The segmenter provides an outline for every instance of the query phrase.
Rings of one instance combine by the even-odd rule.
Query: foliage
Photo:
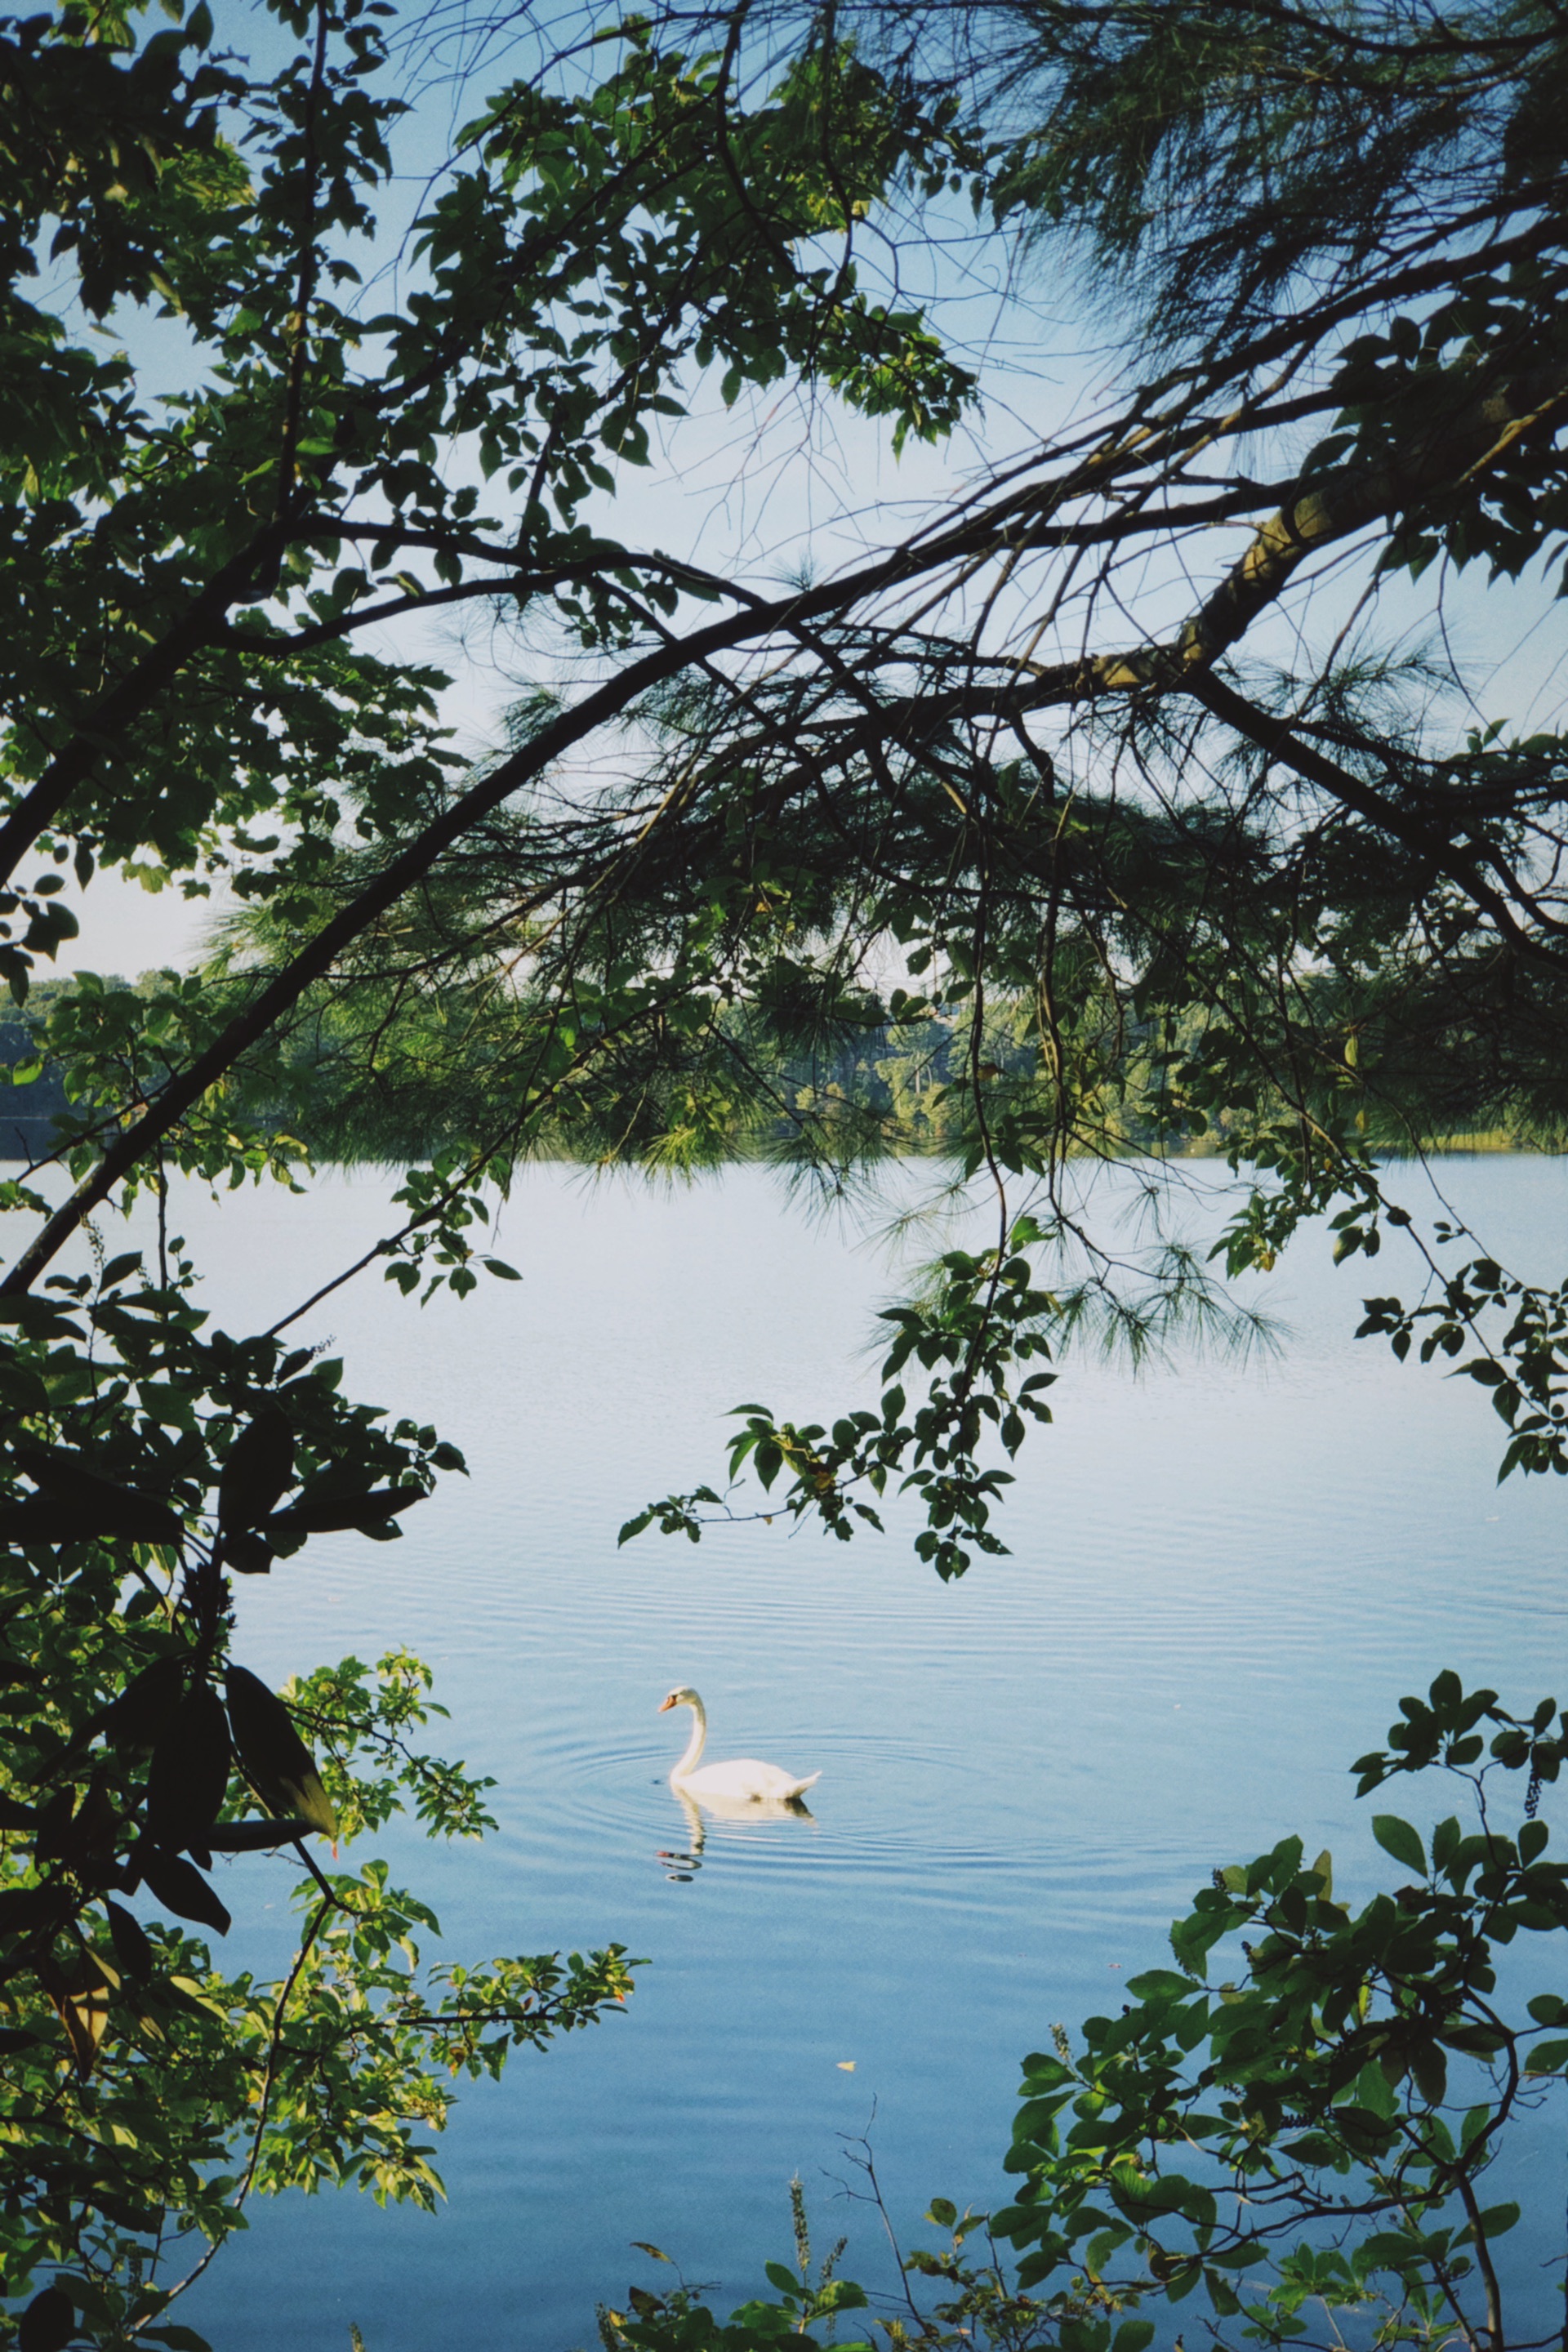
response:
[[[951,425],[972,384],[920,320],[861,288],[850,252],[856,224],[891,177],[942,178],[967,155],[952,100],[882,76],[825,31],[751,98],[724,51],[689,57],[639,20],[612,34],[598,73],[515,78],[487,100],[408,234],[402,307],[375,314],[359,296],[389,194],[400,99],[377,0],[278,1],[255,68],[230,54],[206,5],[150,31],[134,4],[0,25],[0,332],[5,346],[0,518],[6,607],[0,967],[22,1006],[38,962],[76,933],[62,868],[85,887],[101,864],[199,898],[219,881],[287,932],[316,930],[319,974],[363,926],[331,919],[344,878],[391,910],[428,862],[421,835],[464,837],[463,789],[501,811],[508,787],[458,775],[429,663],[370,649],[387,619],[503,585],[513,611],[542,598],[583,644],[623,650],[684,593],[683,567],[605,541],[588,511],[676,415],[680,366],[721,369],[725,402],[790,371],[919,441]],[[173,2294],[237,2226],[249,2193],[347,2181],[428,2204],[449,2082],[605,2014],[631,1986],[623,1951],[426,1965],[435,1917],[375,1860],[329,1872],[307,1842],[362,1835],[410,1811],[436,1835],[483,1833],[485,1784],[416,1746],[428,1679],[415,1660],[343,1661],[273,1695],[235,1657],[234,1578],[268,1572],[331,1530],[384,1540],[462,1457],[432,1431],[342,1396],[340,1367],[279,1336],[208,1332],[168,1209],[171,1175],[293,1181],[303,1150],[272,1113],[292,1046],[278,1016],[296,1001],[247,971],[44,991],[36,1032],[66,1097],[50,1148],[79,1188],[62,1213],[19,1169],[0,1203],[33,1226],[2,1286],[3,1809],[0,1988],[5,2065],[0,2294],[34,2295],[16,2325],[26,2352],[84,2333],[101,2342],[193,2342],[161,2322]],[[197,1935],[231,1927],[211,1862],[283,1847],[304,1865],[297,1951],[279,1982],[218,1970]],[[468,1290],[481,1158],[461,1152],[405,1178],[406,1229],[373,1255],[406,1288]],[[83,1273],[48,1271],[95,1202],[154,1199],[157,1263],[128,1251]],[[7,1055],[16,1086],[37,1076],[32,1038]],[[437,456],[456,442],[470,462],[457,480]]]
[[[1040,1234],[1026,1219],[1012,1228],[996,1248],[979,1255],[952,1252],[942,1261],[931,1301],[883,1310],[898,1332],[881,1371],[887,1381],[880,1417],[863,1409],[841,1418],[834,1426],[778,1424],[766,1406],[741,1406],[744,1425],[730,1446],[732,1480],[750,1460],[765,1492],[784,1470],[791,1479],[780,1507],[795,1519],[813,1511],[842,1539],[848,1539],[856,1518],[879,1528],[877,1510],[854,1494],[858,1486],[882,1496],[890,1473],[911,1462],[900,1488],[919,1495],[927,1519],[913,1546],[945,1581],[963,1572],[972,1558],[965,1544],[993,1554],[1005,1549],[989,1526],[991,1505],[1011,1476],[981,1462],[982,1440],[994,1429],[1008,1456],[1017,1454],[1029,1418],[1046,1423],[1051,1417],[1042,1393],[1057,1378],[1052,1372],[1028,1372],[1009,1391],[1015,1366],[1050,1355],[1042,1328],[1057,1307],[1051,1297],[1032,1287],[1027,1248]],[[623,1544],[658,1518],[662,1530],[700,1538],[700,1505],[727,1509],[716,1489],[704,1487],[650,1507],[622,1526]],[[912,1358],[934,1379],[911,1417],[898,1376]]]
[[[994,2352],[1034,2352],[1057,2341],[1060,2315],[1018,2289],[989,2230],[987,2215],[968,2210],[961,2217],[950,2200],[937,2197],[924,2217],[950,2238],[939,2251],[895,2248],[900,2282],[898,2308],[882,2310],[869,2324],[891,2352],[917,2344],[939,2352],[963,2352],[963,2347],[994,2347]],[[763,2352],[785,2339],[821,2343],[809,2330],[825,2327],[827,2341],[845,2352],[869,2352],[869,2346],[837,2338],[839,2314],[872,2310],[888,2299],[871,2297],[856,2284],[835,2277],[831,2260],[821,2265],[814,2285],[797,2231],[797,2269],[769,2262],[765,2273],[777,2298],[753,2297],[721,2323],[700,2297],[707,2290],[681,2285],[663,2293],[633,2286],[626,2312],[600,2306],[598,2329],[606,2352]],[[984,2253],[972,2242],[980,2230],[986,2231]],[[668,2263],[660,2250],[643,2244],[640,2250]],[[1139,2343],[1138,2322],[1122,2347]],[[918,2299],[916,2281],[935,2282]]]
[[[1385,1749],[1359,1759],[1360,1791],[1435,1765],[1466,1783],[1473,1818],[1446,1817],[1426,1839],[1397,1814],[1374,1816],[1373,1835],[1406,1877],[1355,1911],[1336,1898],[1330,1855],[1306,1866],[1299,1838],[1216,1875],[1170,1933],[1175,1966],[1131,1979],[1121,2016],[1087,2021],[1084,2053],[1029,2057],[1008,2166],[1024,2185],[993,2226],[1024,2251],[1018,2283],[1033,2291],[1073,2270],[1069,2297],[1089,2289],[1106,2314],[1179,2304],[1201,2288],[1216,2342],[1335,2342],[1363,2322],[1375,2339],[1502,2347],[1534,2335],[1529,2312],[1512,2318],[1499,2245],[1521,2218],[1516,2202],[1488,2202],[1485,2179],[1511,2129],[1568,2065],[1567,2007],[1554,1991],[1499,1994],[1500,1948],[1568,1927],[1568,1868],[1547,1858],[1548,1827],[1535,1817],[1542,1783],[1556,1780],[1568,1748],[1568,1721],[1550,1699],[1521,1718],[1446,1672],[1424,1699],[1405,1698]],[[1522,1818],[1511,1832],[1497,1821],[1497,1774],[1526,1776]],[[1060,2340],[1089,2352],[1111,2343],[1110,2317],[1064,2326]],[[1230,1974],[1216,1989],[1206,1980],[1216,1952]]]
[[[404,1743],[426,1702],[407,1664],[308,1677],[285,1702],[232,1656],[234,1585],[335,1528],[384,1541],[458,1458],[433,1433],[342,1397],[336,1370],[280,1337],[206,1331],[168,1212],[172,1178],[294,1180],[312,1113],[392,1138],[410,1104],[431,1156],[404,1177],[400,1225],[359,1255],[409,1292],[474,1285],[488,1187],[538,1149],[682,1171],[746,1140],[834,1191],[900,1139],[896,1103],[940,1062],[941,1105],[919,1111],[995,1222],[896,1313],[881,1406],[816,1428],[747,1406],[732,1461],[843,1535],[899,1480],[924,1513],[919,1549],[946,1576],[998,1546],[991,1509],[1063,1337],[1093,1322],[1142,1346],[1227,1309],[1215,1265],[1265,1270],[1303,1223],[1326,1215],[1346,1257],[1415,1241],[1419,1289],[1368,1302],[1366,1328],[1470,1373],[1509,1423],[1505,1469],[1566,1468],[1560,1290],[1394,1202],[1373,1147],[1492,1125],[1548,1137],[1563,1126],[1563,739],[1550,721],[1451,723],[1435,661],[1384,649],[1367,615],[1401,570],[1431,600],[1453,571],[1545,578],[1564,532],[1562,24],[1540,0],[1446,15],[1241,6],[1202,25],[1173,0],[969,11],[963,58],[901,11],[632,16],[557,56],[512,26],[503,67],[405,221],[394,154],[412,128],[382,0],[273,0],[247,65],[204,2],[153,30],[132,0],[0,23],[1,969],[70,1106],[60,1141],[0,1187],[18,1235],[0,1286],[5,1841],[0,1990],[9,2011],[0,2284],[37,2288],[26,2352],[64,2341],[60,2298],[100,2341],[146,2333],[171,2230],[221,2237],[250,2187],[347,2178],[423,2197],[440,2069],[468,2071],[620,1998],[622,1954],[413,1980],[426,1914],[367,1866],[331,1877],[304,1841],[407,1803],[437,1831],[482,1827],[482,1790]],[[1123,380],[855,560],[777,575],[645,542],[626,485],[726,417],[829,415],[910,453],[982,416],[975,364],[908,295],[904,256],[963,215],[983,242],[1076,255],[1123,331]],[[206,974],[28,994],[100,867],[240,909]],[[129,1897],[220,1933],[227,1916],[202,1858],[287,1837],[307,1859],[310,1907],[280,1990],[216,1978],[195,1937],[136,1921]],[[1238,1182],[1221,1232],[1126,1251],[1095,1229],[1075,1171],[1199,1140],[1223,1149]],[[482,620],[521,687],[504,742],[476,764],[453,748],[437,626]],[[156,1262],[80,1254],[97,1213],[146,1193],[158,1219]],[[864,1104],[836,1073],[873,1039],[899,1066]],[[1297,1866],[1225,1901],[1284,1916]],[[718,1489],[643,1515],[696,1534]]]
[[[806,2331],[825,2325],[829,2342],[835,2340],[839,2315],[866,2309],[868,2300],[860,2286],[835,2275],[847,2242],[841,2238],[814,2267],[803,2187],[797,2176],[790,2182],[795,2265],[768,2262],[765,2274],[778,2299],[754,2298],[734,2312],[726,2326],[698,2298],[705,2290],[682,2284],[663,2294],[635,2286],[629,2290],[626,2313],[601,2305],[596,2316],[604,2352],[748,2352],[752,2346],[793,2336],[816,2348],[819,2340]],[[654,2245],[638,2241],[638,2250],[662,2264],[672,2259]],[[868,2345],[844,2344],[841,2352],[870,2352]]]
[[[1020,2179],[1016,2202],[987,2216],[934,2199],[926,2219],[950,2236],[946,2247],[898,2253],[900,2293],[872,2324],[890,2347],[991,2346],[998,2352],[1135,2352],[1198,2327],[1215,2345],[1462,2344],[1479,2352],[1558,2340],[1531,2307],[1529,2262],[1507,2260],[1520,2206],[1489,2192],[1488,2177],[1568,2068],[1568,2005],[1554,1990],[1523,1992],[1506,1948],[1568,1929],[1568,1864],[1551,1861],[1539,1796],[1568,1763],[1568,1717],[1550,1698],[1521,1717],[1445,1672],[1424,1698],[1406,1697],[1384,1748],[1358,1759],[1358,1793],[1436,1767],[1465,1783],[1469,1818],[1446,1817],[1426,1837],[1398,1814],[1374,1815],[1373,1834],[1405,1876],[1356,1909],[1336,1896],[1331,1856],[1306,1864],[1300,1839],[1289,1837],[1250,1864],[1222,1868],[1170,1931],[1174,1964],[1131,1978],[1120,2016],[1088,2019],[1078,2056],[1064,2028],[1053,2028],[1054,2051],[1028,2057],[1006,2168]],[[778,2302],[747,2304],[723,2327],[684,2285],[662,2296],[634,2289],[630,2311],[600,2315],[607,2352],[750,2352],[868,2301],[858,2286],[829,2305],[801,2257],[796,2274],[768,2265]],[[1523,1776],[1521,1816],[1510,1830],[1499,1820],[1499,1776]],[[888,2221],[868,2150],[859,2161],[884,2223]]]
[[[483,1834],[486,1784],[411,1743],[432,1711],[428,1671],[405,1654],[321,1670],[277,1696],[233,1658],[230,1575],[263,1572],[323,1529],[355,1529],[384,1541],[459,1456],[433,1432],[342,1398],[340,1366],[263,1336],[240,1342],[205,1328],[179,1240],[170,1239],[168,1280],[149,1283],[136,1252],[10,1300],[4,1373],[11,1475],[1,1505],[5,1717],[0,2001],[5,2065],[0,2288],[24,2294],[43,2264],[94,2341],[143,2340],[194,2264],[238,2226],[249,2193],[354,2181],[386,2198],[429,2203],[440,2189],[426,2136],[442,2126],[457,2074],[498,2073],[509,2051],[589,2022],[623,2000],[631,1979],[621,1950],[426,1968],[419,1947],[437,1921],[374,1860],[350,1873],[323,1871],[308,1841],[356,1837],[407,1810],[435,1836]],[[223,1937],[232,1925],[212,1864],[291,1847],[301,1865],[299,1949],[281,1980],[217,1969],[201,1928]]]

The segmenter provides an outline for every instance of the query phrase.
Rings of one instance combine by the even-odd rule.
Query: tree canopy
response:
[[[1461,9],[1020,0],[974,10],[668,11],[551,37],[520,20],[397,19],[377,0],[274,1],[247,63],[204,1],[156,29],[133,5],[72,5],[0,25],[0,520],[7,574],[0,964],[34,1038],[14,1077],[56,1066],[71,1107],[53,1146],[0,1186],[15,1236],[1,1285],[5,2088],[0,2292],[37,2292],[23,2346],[159,2338],[167,2243],[223,2237],[251,2187],[356,2178],[392,2196],[434,2193],[415,2132],[443,2111],[436,2069],[474,2071],[620,2000],[626,1956],[513,1958],[423,1990],[401,1961],[427,1915],[379,1871],[329,1874],[303,1841],[408,1804],[439,1832],[482,1829],[483,1790],[407,1747],[426,1701],[416,1662],[325,1671],[278,1698],[232,1657],[232,1583],[344,1527],[382,1539],[461,1457],[434,1432],[343,1397],[340,1371],[284,1335],[208,1332],[165,1224],[154,1265],[99,1240],[94,1215],[186,1173],[289,1176],[310,1128],[430,1144],[398,1195],[405,1221],[361,1256],[409,1291],[473,1287],[489,1184],[540,1150],[679,1171],[745,1148],[839,1188],[911,1139],[913,1118],[996,1212],[990,1244],[949,1254],[895,1323],[882,1398],[823,1429],[748,1407],[732,1461],[847,1535],[900,1483],[923,1505],[918,1549],[946,1577],[1002,1543],[991,1514],[1066,1332],[1093,1319],[1141,1347],[1226,1305],[1214,1266],[1266,1268],[1302,1222],[1328,1215],[1344,1256],[1408,1235],[1415,1286],[1368,1300],[1364,1329],[1468,1370],[1507,1423],[1503,1469],[1568,1469],[1561,1356],[1568,1291],[1395,1201],[1384,1156],[1490,1127],[1548,1140],[1563,1129],[1565,743],[1550,709],[1494,710],[1464,668],[1479,582],[1523,582],[1547,618],[1568,514],[1562,18],[1542,0]],[[784,398],[912,459],[963,429],[968,471],[921,502],[797,536],[795,577],[641,537],[637,486],[717,419]],[[209,969],[132,991],[83,978],[28,1011],[32,975],[76,929],[63,882],[103,868],[227,903]],[[1025,428],[958,330],[971,289],[953,247],[1075,278],[1095,331]],[[297,1962],[277,1987],[222,1977],[188,1928],[227,1926],[204,1860],[285,1840],[309,1869]],[[1237,1175],[1222,1232],[1131,1255],[1095,1225],[1088,1177],[1132,1155],[1156,1207],[1174,1154],[1217,1150]],[[505,739],[477,762],[458,752],[442,637],[471,615],[515,679]],[[417,103],[458,28],[500,62],[435,164]],[[710,1487],[641,1516],[690,1534],[734,1502]],[[412,140],[424,193],[405,221],[395,156]],[[869,1040],[894,1078],[846,1087]],[[132,1897],[190,1925],[143,1927]]]

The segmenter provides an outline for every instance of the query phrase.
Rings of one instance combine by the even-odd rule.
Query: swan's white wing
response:
[[[754,1801],[775,1801],[797,1796],[821,1778],[819,1773],[804,1778],[791,1775],[781,1768],[752,1759],[736,1759],[704,1766],[675,1780],[673,1784],[699,1797],[710,1794],[716,1797]]]

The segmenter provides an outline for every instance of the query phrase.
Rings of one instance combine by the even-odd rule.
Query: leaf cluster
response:
[[[1331,1857],[1306,1865],[1300,1839],[1288,1838],[1249,1864],[1220,1870],[1170,1934],[1175,1967],[1131,1979],[1121,2016],[1087,2021],[1081,2059],[1063,2049],[1029,2057],[1008,2166],[1025,2183],[1016,2204],[993,2218],[995,2231],[1023,2250],[1019,2284],[1031,2289],[1068,2273],[1118,2311],[1205,2295],[1217,2341],[1308,2342],[1314,2307],[1331,2329],[1361,2312],[1405,2340],[1510,2341],[1497,2246],[1520,2218],[1517,2204],[1488,2201],[1483,2179],[1531,2088],[1568,2064],[1562,2001],[1543,1991],[1515,2022],[1499,2008],[1497,1948],[1568,1926],[1568,1874],[1547,1856],[1548,1828],[1533,1817],[1539,1778],[1554,1777],[1563,1751],[1552,1700],[1521,1720],[1445,1673],[1425,1700],[1406,1699],[1386,1751],[1360,1759],[1361,1790],[1436,1764],[1472,1782],[1477,1822],[1441,1821],[1427,1840],[1399,1816],[1375,1816],[1373,1834],[1408,1877],[1357,1909],[1336,1898]],[[1511,1835],[1492,1818],[1487,1778],[1528,1768],[1533,1776],[1524,1821]],[[1109,2343],[1108,2318],[1071,2340]],[[1499,1724],[1487,1761],[1478,1725]],[[1228,1971],[1216,1989],[1207,1979],[1216,1953]]]

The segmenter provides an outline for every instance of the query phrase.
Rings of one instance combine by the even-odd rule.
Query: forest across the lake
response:
[[[809,1160],[826,1129],[845,1165],[887,1155],[943,1155],[961,1151],[970,1128],[971,1038],[960,1018],[926,1009],[892,1020],[884,996],[866,990],[793,1039],[774,1027],[754,1028],[739,1010],[719,1024],[731,1078],[729,1093],[704,1103],[700,1129],[664,1122],[643,1164],[670,1175],[752,1157]],[[317,1163],[395,1165],[462,1149],[503,1111],[507,1073],[468,1043],[458,1058],[449,1046],[454,1007],[437,1004],[398,1029],[396,1059],[384,1055],[369,1074],[328,1016],[294,1039],[285,1067],[271,1069],[272,1093],[249,1104],[250,1117]],[[1202,1158],[1226,1155],[1244,1123],[1224,1104],[1206,1118],[1173,1118],[1158,1083],[1165,1059],[1193,1050],[1205,1016],[1192,1007],[1177,1020],[1125,1018],[1102,1052],[1094,1128],[1077,1146],[1109,1158],[1154,1151]],[[1394,1084],[1390,1071],[1369,1069],[1361,1129],[1368,1149],[1399,1154],[1563,1149],[1565,1136],[1556,1110],[1475,1084],[1474,1072],[1459,1075],[1447,1099]],[[64,1065],[48,1053],[48,1010],[75,992],[72,981],[42,981],[31,992],[37,1017],[0,1019],[0,1080],[9,1074],[10,1094],[0,1096],[0,1160],[45,1161],[95,1121],[94,1099],[71,1099]],[[1037,1093],[1041,1052],[1031,1003],[993,996],[984,1029],[980,1078],[998,1115]],[[531,1133],[529,1155],[603,1164],[625,1158],[564,1109]],[[155,1004],[180,975],[149,971],[132,982],[106,975],[100,987]]]

